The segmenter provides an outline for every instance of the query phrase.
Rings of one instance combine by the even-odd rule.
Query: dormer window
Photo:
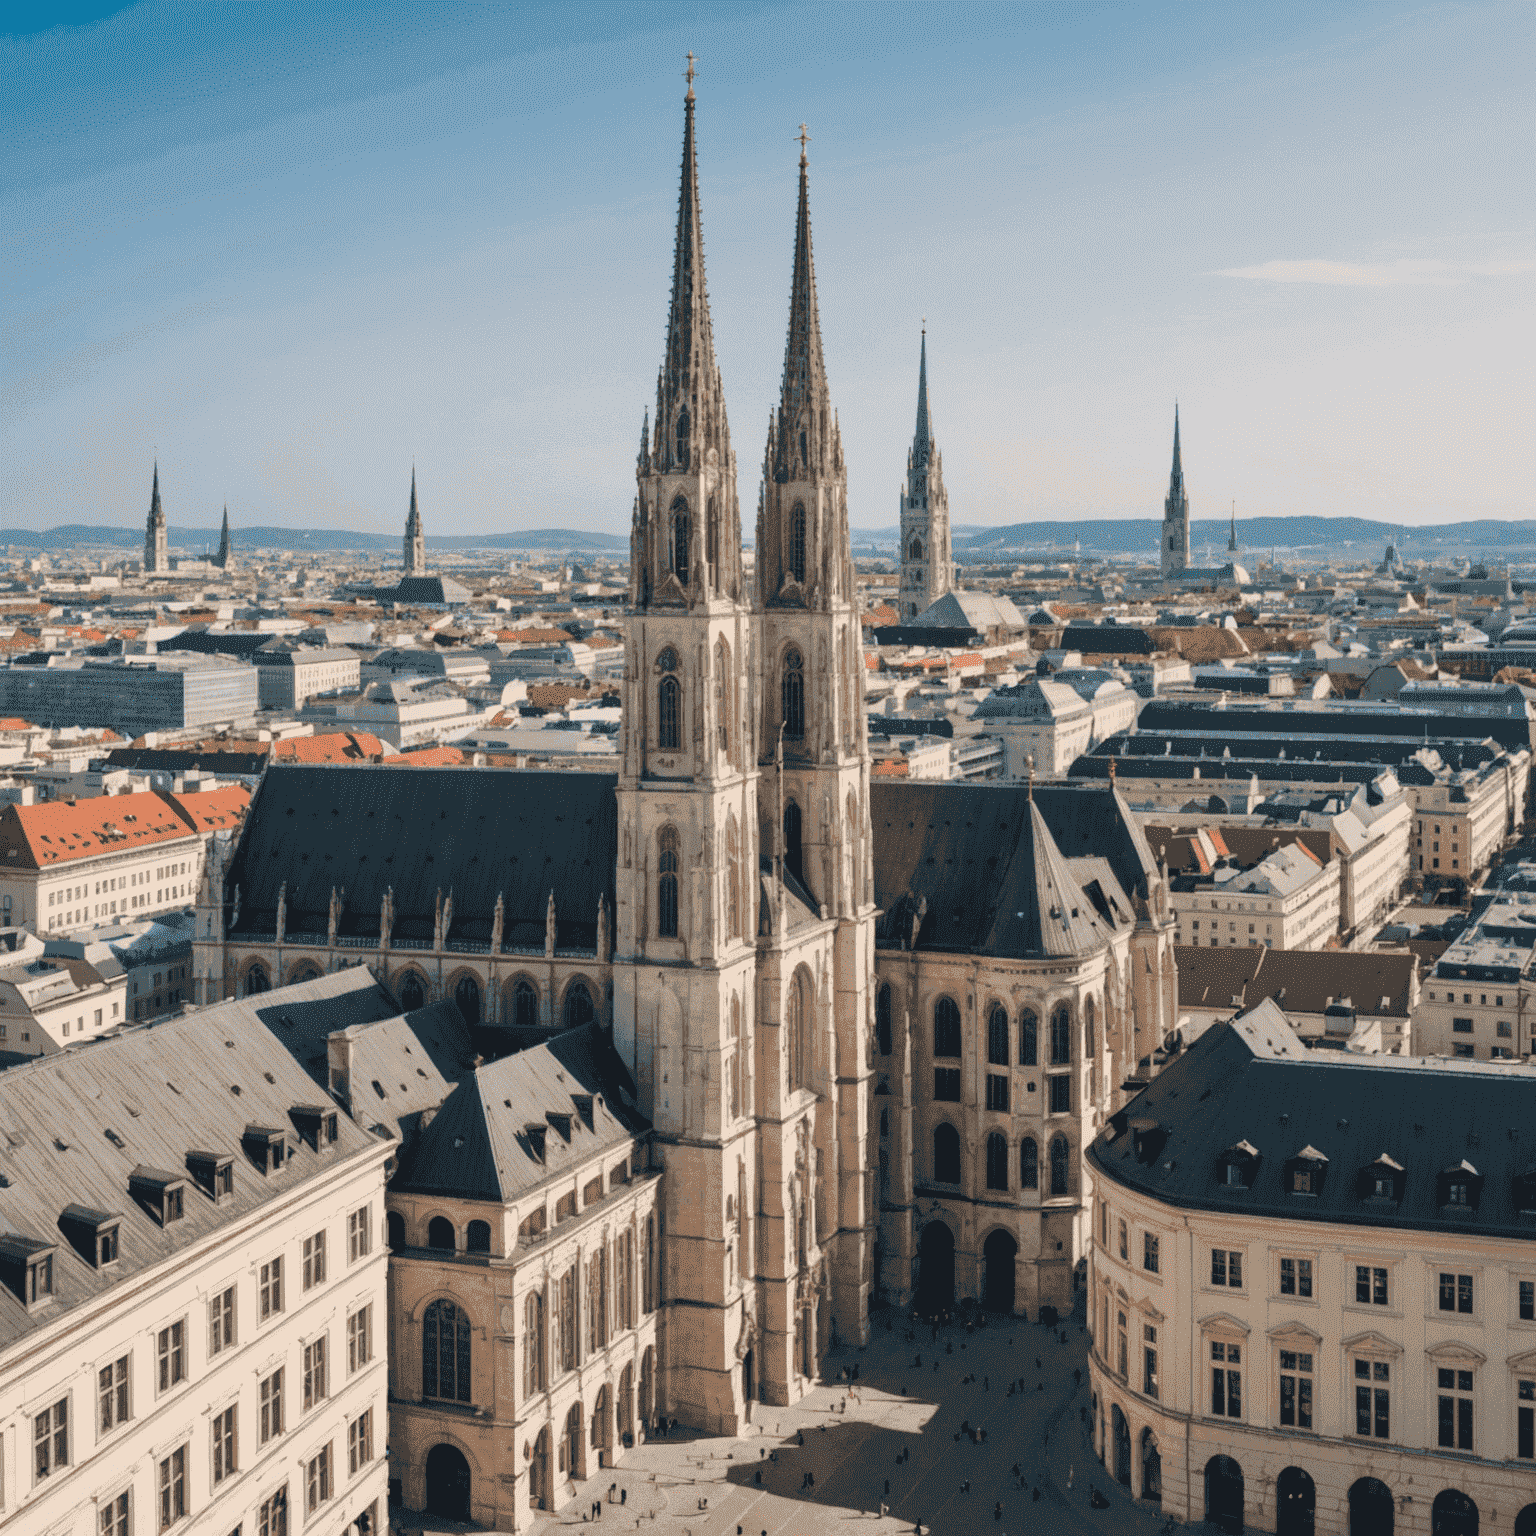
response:
[[[29,1310],[50,1303],[54,1293],[54,1255],[57,1245],[19,1234],[8,1233],[0,1236],[0,1279],[23,1303]]]
[[[566,1143],[571,1140],[572,1128],[572,1116],[567,1113],[549,1111],[546,1117],[549,1123]]]
[[[182,1175],[140,1165],[130,1176],[129,1183],[130,1194],[163,1228],[184,1218],[184,1195],[186,1180]]]
[[[1145,1164],[1153,1164],[1167,1142],[1168,1132],[1157,1120],[1147,1117],[1137,1117],[1129,1121],[1132,1137],[1133,1153],[1137,1160]]]
[[[208,1151],[195,1150],[187,1154],[187,1166],[197,1187],[217,1203],[231,1197],[234,1191],[233,1159],[230,1155]]]
[[[541,1165],[545,1160],[546,1150],[547,1126],[540,1124],[535,1124],[530,1123],[524,1127],[532,1155]]]
[[[1513,1182],[1514,1206],[1516,1211],[1523,1214],[1536,1213],[1536,1169],[1515,1176]]]
[[[71,1204],[61,1213],[58,1225],[79,1256],[98,1270],[117,1262],[119,1255],[119,1232],[120,1218],[117,1214]]]
[[[1384,1151],[1373,1163],[1361,1170],[1358,1180],[1359,1198],[1391,1201],[1396,1202],[1402,1198],[1405,1176],[1403,1166]]]
[[[1480,1203],[1483,1178],[1472,1164],[1464,1159],[1460,1163],[1441,1172],[1437,1178],[1438,1205],[1443,1209],[1454,1211],[1475,1211]]]
[[[1259,1150],[1250,1142],[1243,1140],[1224,1150],[1218,1160],[1218,1180],[1227,1187],[1234,1189],[1251,1189],[1259,1161]]]
[[[294,1108],[291,1113],[300,1138],[315,1151],[321,1151],[335,1144],[338,1136],[338,1118],[336,1113],[323,1106],[301,1105]]]
[[[243,1143],[249,1157],[258,1170],[268,1175],[280,1172],[287,1159],[286,1135],[283,1129],[250,1125],[244,1131]]]
[[[1314,1197],[1321,1194],[1328,1164],[1327,1156],[1309,1144],[1287,1161],[1285,1169],[1284,1186],[1286,1192],[1295,1195]]]

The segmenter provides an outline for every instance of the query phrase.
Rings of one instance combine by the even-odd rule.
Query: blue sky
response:
[[[209,528],[227,499],[233,523],[397,529],[415,460],[429,532],[468,533],[550,526],[627,530],[635,448],[662,352],[687,48],[698,54],[701,187],[711,297],[748,528],[787,316],[799,122],[809,123],[818,282],[832,393],[841,413],[855,526],[893,523],[912,421],[919,322],[928,317],[934,418],[956,522],[1161,514],[1174,398],[1180,399],[1193,515],[1317,513],[1420,522],[1536,514],[1536,242],[1531,223],[1533,11],[1528,4],[1194,3],[563,5],[10,4],[1,46],[0,515],[8,526],[141,522],[156,450],[170,520]]]

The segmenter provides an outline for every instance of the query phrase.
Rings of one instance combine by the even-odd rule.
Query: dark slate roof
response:
[[[226,902],[240,889],[239,934],[272,935],[279,889],[287,883],[285,929],[288,934],[327,932],[332,887],[345,892],[341,933],[377,939],[384,891],[394,889],[393,938],[431,942],[437,898],[454,897],[449,939],[489,944],[498,892],[504,896],[503,948],[543,951],[548,897],[555,893],[558,947],[594,949],[600,896],[612,915],[617,854],[615,776],[585,772],[274,763],[253,798],[226,879]]]
[[[1536,1239],[1536,1214],[1517,1210],[1516,1179],[1536,1172],[1536,1075],[1525,1065],[1310,1052],[1271,999],[1209,1030],[1114,1117],[1086,1154],[1109,1179],[1176,1207],[1284,1219],[1503,1237]],[[1440,1207],[1439,1175],[1466,1161],[1483,1180],[1476,1208]],[[1286,1193],[1286,1162],[1310,1146],[1327,1159],[1320,1193],[1311,1196]],[[1396,1201],[1362,1198],[1358,1179],[1384,1153],[1406,1172]],[[1223,1154],[1245,1140],[1259,1152],[1249,1188],[1225,1184]],[[1522,1203],[1536,1205],[1536,1187]]]
[[[30,1314],[8,1286],[0,1285],[0,1347],[56,1322],[62,1313],[138,1276],[259,1210],[291,1201],[306,1182],[342,1159],[378,1145],[377,1138],[341,1115],[336,1148],[317,1153],[294,1134],[286,1172],[270,1179],[257,1172],[242,1150],[242,1134],[248,1123],[294,1129],[293,1110],[318,1102],[314,1083],[259,1017],[281,994],[268,994],[259,1000],[232,1001],[0,1071],[0,1233],[55,1245],[55,1302]],[[234,1196],[219,1206],[189,1181],[182,1220],[164,1229],[130,1193],[130,1175],[144,1167],[187,1177],[189,1154],[200,1149],[234,1157]],[[77,1253],[59,1219],[70,1205],[120,1217],[120,1259],[103,1272]],[[375,1002],[361,986],[332,999],[336,1025],[372,1016]],[[303,995],[313,982],[286,990]]]
[[[270,754],[266,748],[256,751],[223,751],[200,748],[172,748],[152,749],[128,747],[115,749],[105,755],[109,767],[141,770],[160,769],[180,772],[198,767],[207,772],[229,777],[258,777],[266,769]]]
[[[480,1067],[462,1080],[402,1153],[400,1168],[391,1184],[393,1190],[506,1203],[578,1168],[605,1151],[627,1146],[650,1128],[632,1104],[633,1086],[617,1056],[598,1030],[589,1027],[563,1033],[542,1044]],[[527,1127],[544,1127],[544,1155],[540,1159]]]
[[[1234,997],[1242,997],[1250,1006],[1265,998],[1276,998],[1289,1012],[1319,1014],[1330,1004],[1347,998],[1359,1014],[1407,1018],[1417,957],[1408,951],[1289,950],[1265,947],[1259,948],[1176,946],[1179,1009],[1232,1007]]]
[[[169,639],[157,643],[157,651],[182,651],[252,660],[257,652],[275,638],[270,632],[214,630],[204,627],[187,628]]]
[[[445,1000],[415,1011],[347,1030],[351,1052],[349,1088],[350,1111],[360,1122],[373,1128],[377,1122],[392,1126],[402,1140],[407,1139],[424,1112],[441,1104],[456,1081],[474,1068],[475,1057],[469,1029],[454,1002]]]
[[[886,911],[876,936],[880,946],[1026,957],[1091,953],[1117,928],[1134,921],[1133,894],[1152,858],[1115,794],[1060,786],[1048,797],[1037,787],[1033,803],[1025,786],[913,781],[876,782],[871,787],[876,903]],[[1146,863],[1132,865],[1139,838]],[[1121,871],[1137,876],[1129,889]]]

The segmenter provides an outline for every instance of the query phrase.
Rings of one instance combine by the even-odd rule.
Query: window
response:
[[[348,1238],[349,1262],[354,1262],[368,1254],[371,1247],[371,1207],[365,1206],[349,1214],[348,1221]]]
[[[1282,1426],[1310,1429],[1312,1425],[1313,1358],[1312,1353],[1280,1350],[1280,1422]]]
[[[1453,1043],[1453,1056],[1465,1059],[1471,1059],[1474,1055],[1474,1046],[1470,1043]]]
[[[333,1478],[331,1462],[331,1449],[328,1443],[305,1466],[305,1490],[306,1515],[311,1515],[333,1496]]]
[[[958,1058],[961,1054],[961,1021],[958,1005],[948,996],[939,998],[934,1007],[934,1042],[933,1053],[936,1058]]]
[[[662,828],[658,838],[658,934],[662,937],[676,937],[678,933],[678,887],[679,859],[678,836],[673,827]]]
[[[1053,1012],[1050,1023],[1050,1064],[1055,1065],[1065,1065],[1071,1063],[1071,1045],[1070,1014],[1066,1005],[1061,1005]]]
[[[323,1230],[304,1241],[303,1248],[302,1286],[305,1291],[324,1282],[326,1274],[326,1235]]]
[[[1031,1009],[1024,1009],[1021,1015],[1020,1026],[1020,1049],[1019,1064],[1031,1066],[1037,1065],[1038,1049],[1038,1022],[1036,1014]]]
[[[1355,1435],[1363,1437],[1390,1439],[1390,1366],[1385,1362],[1356,1359],[1353,1364],[1355,1383]]]
[[[1157,1343],[1157,1334],[1155,1326],[1144,1323],[1144,1364],[1143,1391],[1146,1396],[1158,1398]]]
[[[354,1373],[372,1360],[371,1335],[371,1305],[365,1305],[347,1318],[347,1364],[349,1374]]]
[[[370,1409],[348,1424],[348,1474],[354,1476],[373,1459],[372,1420]]]
[[[1524,1280],[1518,1282],[1518,1316],[1521,1321],[1536,1321],[1536,1281]]]
[[[1160,1241],[1158,1236],[1148,1232],[1144,1234],[1143,1269],[1150,1273],[1158,1273],[1160,1261]]]
[[[784,656],[781,684],[781,703],[784,737],[797,741],[803,739],[805,731],[804,690],[804,670],[801,652],[792,648]]]
[[[1439,1367],[1437,1374],[1439,1391],[1438,1402],[1438,1447],[1473,1451],[1473,1403],[1474,1371]]]
[[[64,1398],[34,1416],[35,1477],[40,1480],[69,1465],[68,1399]]]
[[[1355,1298],[1357,1304],[1388,1305],[1388,1270],[1384,1267],[1357,1265],[1355,1269]]]
[[[262,1502],[259,1509],[257,1536],[288,1536],[288,1499],[286,1486]]]
[[[212,1422],[213,1482],[216,1486],[237,1469],[236,1448],[236,1406],[231,1406],[214,1416]]]
[[[1128,1230],[1127,1224],[1123,1219],[1118,1222],[1118,1237],[1119,1257],[1124,1262],[1128,1262],[1129,1251]]]
[[[1021,1144],[1020,1155],[1020,1167],[1021,1189],[1036,1190],[1039,1184],[1038,1167],[1038,1150],[1035,1141],[1031,1138],[1025,1137]]]
[[[157,1368],[158,1390],[163,1392],[186,1379],[186,1364],[184,1342],[184,1322],[177,1321],[157,1333]]]
[[[1468,1034],[1473,1033],[1474,1025],[1472,1018],[1453,1017],[1452,1022],[1453,1033]]]
[[[1280,1294],[1308,1298],[1312,1297],[1312,1260],[1304,1258],[1282,1257],[1279,1262],[1280,1282]]]
[[[160,1461],[158,1471],[159,1530],[164,1531],[186,1516],[187,1511],[186,1463],[188,1450],[183,1445]]]
[[[1520,1379],[1517,1384],[1517,1457],[1524,1459],[1536,1458],[1536,1380]]]
[[[555,1345],[557,1373],[562,1373],[575,1369],[576,1362],[576,1271],[573,1265],[558,1280]]]
[[[657,745],[659,750],[670,751],[680,750],[680,683],[676,676],[670,674],[663,677],[658,687]]]
[[[308,1411],[328,1396],[328,1382],[326,1336],[322,1335],[303,1347],[303,1370],[302,1403],[303,1411]]]
[[[986,1177],[988,1189],[1005,1191],[1008,1187],[1007,1164],[1007,1142],[1001,1134],[994,1132],[988,1136],[986,1151]]]
[[[1007,1113],[1009,1109],[1009,1077],[997,1074],[988,1074],[986,1080],[986,1106],[988,1110]]]
[[[1065,1137],[1059,1135],[1052,1140],[1050,1151],[1051,1173],[1051,1195],[1065,1195],[1069,1193],[1069,1153],[1068,1144]]]
[[[1243,1254],[1241,1250],[1229,1250],[1211,1249],[1211,1286],[1226,1287],[1236,1289],[1242,1289],[1242,1270]]]
[[[1069,1074],[1055,1074],[1048,1077],[1048,1111],[1053,1114],[1071,1112],[1071,1079]]]
[[[1241,1345],[1233,1343],[1211,1342],[1211,1414],[1218,1417],[1241,1418],[1242,1412]]]
[[[934,1100],[940,1102],[961,1102],[961,1073],[959,1068],[934,1068]]]
[[[1128,1378],[1128,1348],[1127,1317],[1125,1311],[1117,1309],[1117,1353],[1118,1373],[1122,1379]]]
[[[1009,1065],[1008,1020],[1006,1010],[1000,1005],[994,1005],[988,1014],[988,1064],[1005,1066]]]
[[[545,1313],[543,1291],[533,1291],[525,1299],[523,1351],[523,1397],[527,1399],[544,1390],[546,1382],[544,1364],[545,1336]]]
[[[933,1174],[937,1182],[958,1184],[960,1180],[960,1151],[959,1136],[955,1127],[941,1123],[933,1132]]]
[[[471,1402],[470,1367],[471,1363],[470,1324],[466,1313],[449,1301],[437,1300],[429,1305],[424,1316],[423,1345],[423,1393],[425,1397],[464,1402]],[[570,1280],[568,1275],[562,1281],[562,1287]]]
[[[515,984],[513,996],[513,1021],[518,1028],[532,1028],[538,1025],[538,994],[532,983],[525,978],[520,978]]]
[[[262,1322],[283,1311],[282,1258],[278,1257],[260,1266],[259,1275],[259,1314]]]
[[[689,503],[679,495],[672,504],[672,566],[678,582],[686,587],[689,579],[690,534]],[[679,415],[677,426],[678,432],[677,439],[680,468],[686,468],[688,463],[688,417],[686,411]]]
[[[127,1422],[130,1416],[129,1357],[125,1355],[108,1365],[101,1367],[98,1372],[99,1426],[103,1434]]]
[[[803,504],[797,502],[794,506],[791,515],[790,566],[796,582],[803,585],[806,577],[806,512]]]
[[[100,1509],[99,1536],[131,1536],[132,1528],[130,1513],[130,1493],[125,1490],[103,1501]]]
[[[283,1377],[285,1372],[280,1368],[261,1381],[260,1387],[259,1436],[260,1443],[264,1445],[284,1431]]]
[[[27,1260],[23,1285],[25,1303],[30,1309],[46,1302],[53,1296],[53,1253],[49,1250],[32,1256]]]
[[[117,1261],[119,1254],[119,1228],[115,1225],[101,1227],[95,1234],[96,1262],[99,1269]]]
[[[234,1325],[235,1287],[229,1287],[212,1298],[209,1304],[209,1340],[208,1353],[211,1358],[234,1344]]]
[[[877,1049],[881,1055],[890,1055],[892,1047],[891,989],[888,985],[880,985],[876,997],[876,1021]]]
[[[1469,1315],[1473,1313],[1474,1292],[1472,1275],[1449,1272],[1440,1272],[1438,1290],[1438,1310],[1442,1312],[1452,1312]]]

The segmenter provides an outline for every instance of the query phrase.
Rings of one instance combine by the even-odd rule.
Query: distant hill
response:
[[[400,553],[401,537],[355,531],[323,529],[308,530],[267,526],[235,527],[231,531],[237,555],[243,550],[320,551],[331,552]],[[464,551],[483,549],[530,551],[626,551],[629,538],[567,529],[539,529],[525,532],[427,538],[428,549]],[[143,529],[66,524],[49,530],[0,529],[0,546],[52,552],[72,548],[91,547],[127,551],[142,551]],[[218,547],[221,530],[171,527],[167,530],[170,547],[190,557]]]

